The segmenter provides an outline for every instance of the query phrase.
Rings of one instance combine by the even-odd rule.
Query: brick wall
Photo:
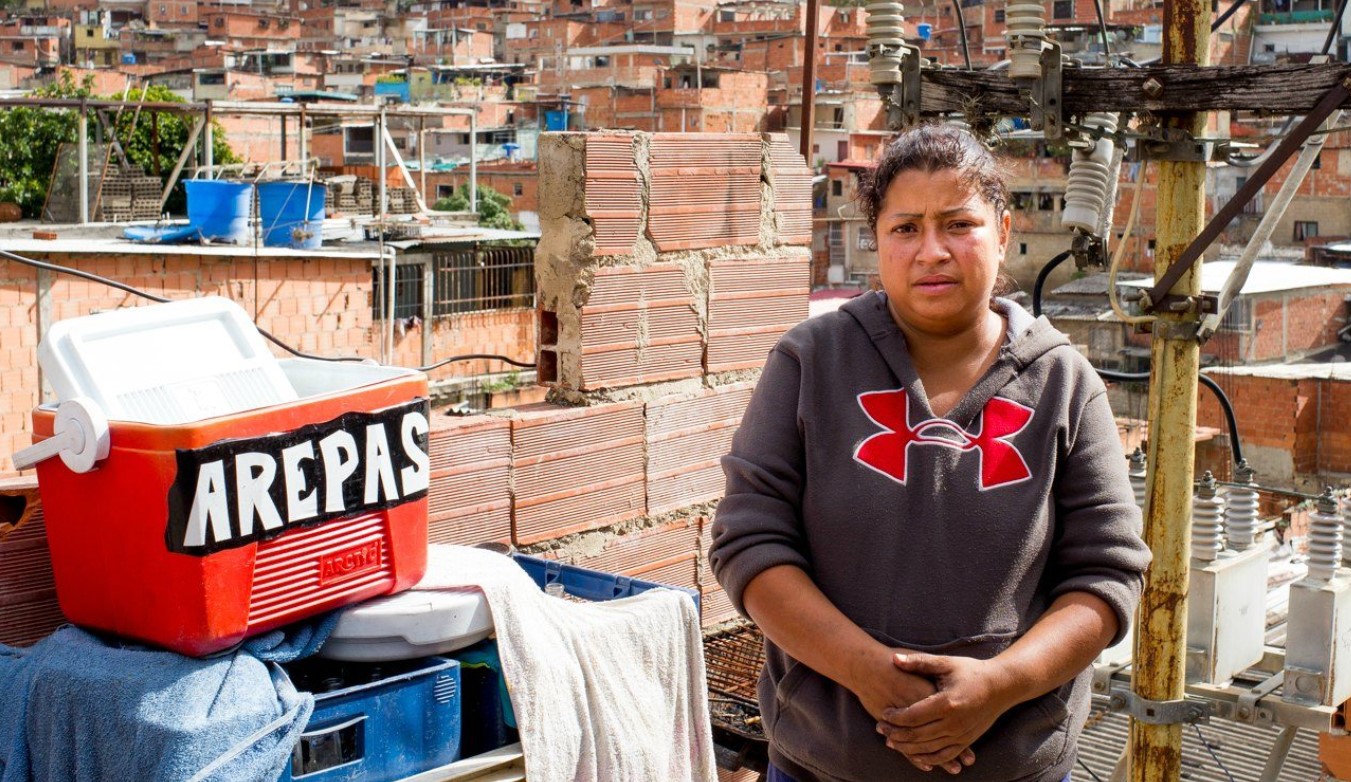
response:
[[[507,539],[531,551],[591,567],[702,590],[706,627],[731,619],[735,612],[705,566],[712,507],[723,491],[720,457],[727,451],[769,348],[782,332],[806,316],[809,226],[809,171],[784,137],[758,134],[563,133],[542,135],[540,146],[540,212],[543,237],[535,256],[540,320],[540,376],[552,388],[550,401],[460,421],[438,420],[433,429],[432,521],[435,539],[462,543]],[[485,452],[485,460],[457,461],[454,454]],[[687,196],[693,187],[703,196],[693,203]]]
[[[1351,474],[1351,433],[1340,423],[1351,419],[1351,379],[1331,377],[1329,369],[1314,367],[1303,377],[1266,377],[1235,371],[1215,370],[1212,375],[1229,397],[1238,423],[1244,457],[1258,470],[1260,483],[1318,488],[1325,476]],[[1225,421],[1213,394],[1203,393],[1198,396],[1198,425],[1224,429]]]
[[[372,334],[371,297],[371,259],[361,256],[284,258],[264,256],[257,261],[246,255],[202,255],[147,252],[117,254],[30,254],[40,259],[117,279],[139,289],[172,299],[216,294],[234,299],[250,313],[256,312],[258,325],[299,350],[326,355],[376,355],[379,339]],[[38,337],[37,276],[32,268],[0,259],[0,476],[14,474],[10,454],[30,444],[30,413],[39,400],[36,348]],[[86,315],[98,311],[140,305],[143,300],[99,284],[60,274],[50,277],[51,321]]]

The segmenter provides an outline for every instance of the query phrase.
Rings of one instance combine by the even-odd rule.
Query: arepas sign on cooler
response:
[[[292,527],[317,525],[336,519],[382,510],[425,497],[430,477],[428,399],[419,398],[407,403],[375,412],[351,412],[331,420],[272,435],[219,441],[198,449],[176,450],[177,473],[169,490],[166,545],[172,552],[200,556],[280,536]],[[352,560],[380,556],[378,551],[349,553],[344,562],[329,562],[324,566],[340,572],[363,564]]]

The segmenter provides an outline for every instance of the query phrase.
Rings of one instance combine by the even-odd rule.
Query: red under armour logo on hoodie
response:
[[[950,420],[939,417],[926,419],[912,426],[909,422],[910,396],[903,390],[866,392],[858,395],[859,405],[871,420],[886,431],[872,435],[858,446],[853,457],[862,464],[905,485],[911,446],[939,446],[963,452],[976,451],[979,462],[980,489],[985,490],[1021,482],[1032,476],[1021,452],[1007,440],[1022,431],[1030,421],[1034,411],[1029,407],[998,397],[991,398],[975,422],[975,432],[964,431]]]

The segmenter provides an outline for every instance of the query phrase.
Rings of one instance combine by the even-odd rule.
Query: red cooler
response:
[[[429,413],[426,375],[410,369],[308,359],[277,361],[240,305],[220,297],[205,297],[107,312],[53,323],[38,348],[38,359],[61,404],[41,407],[33,413],[34,446],[13,455],[17,467],[36,464],[60,606],[71,621],[197,656],[229,648],[246,637],[346,604],[407,589],[421,578],[426,566]]]
[[[109,420],[106,456],[85,472],[74,472],[63,459],[46,458],[37,468],[60,606],[70,621],[198,656],[229,648],[247,637],[347,604],[404,590],[420,580],[426,566],[429,409],[425,374],[401,368],[295,359],[277,362],[298,397],[291,401],[186,423],[156,424]],[[53,437],[58,407],[44,406],[33,413],[34,442]]]

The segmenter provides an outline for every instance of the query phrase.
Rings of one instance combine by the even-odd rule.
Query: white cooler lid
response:
[[[488,637],[494,628],[490,609],[483,593],[476,590],[465,591],[430,590],[402,592],[396,595],[374,599],[343,610],[336,626],[318,654],[325,658],[347,661],[372,662],[410,659],[451,652],[471,645]]]

